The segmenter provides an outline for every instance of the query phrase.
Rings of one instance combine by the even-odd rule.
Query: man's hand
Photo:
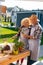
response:
[[[22,32],[23,37],[29,39],[35,39],[35,37],[28,35],[27,35],[23,33]]]

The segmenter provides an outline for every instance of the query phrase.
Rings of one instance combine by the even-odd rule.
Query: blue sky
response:
[[[1,4],[6,6],[9,7],[19,6],[20,7],[28,10],[31,9],[29,10],[36,9],[43,9],[43,2],[33,1],[19,1],[15,0],[17,1],[13,0],[5,0],[5,2],[1,2]]]

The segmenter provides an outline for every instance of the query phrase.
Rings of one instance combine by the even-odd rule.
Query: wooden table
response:
[[[31,52],[27,50],[23,52],[18,54],[19,55],[9,55],[1,60],[0,58],[0,65],[9,65],[9,63],[11,63],[15,61],[19,60],[28,56],[28,60],[27,65],[28,65],[29,61],[30,53]]]

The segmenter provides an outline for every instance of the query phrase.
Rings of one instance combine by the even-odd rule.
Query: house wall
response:
[[[23,18],[31,16],[33,14],[37,14],[34,12],[19,12],[21,13],[17,13],[17,18],[16,27],[20,27],[21,21]]]
[[[43,28],[43,13],[39,13],[39,16],[40,22],[39,22]]]
[[[17,12],[12,12],[11,17],[12,21],[15,25],[16,27],[17,17]]]
[[[26,11],[20,12],[15,12],[16,14],[16,16],[13,12],[12,18],[13,22],[17,23],[16,24],[16,27],[20,27],[21,20],[26,17],[28,17],[32,14],[36,14],[38,17],[40,21],[41,22],[39,22],[43,29],[43,11],[38,10],[40,11],[34,10],[36,11],[32,11],[24,12]]]
[[[35,10],[37,11],[33,11],[36,12],[37,15],[39,20],[41,21],[39,22],[43,29],[43,11],[39,10]]]

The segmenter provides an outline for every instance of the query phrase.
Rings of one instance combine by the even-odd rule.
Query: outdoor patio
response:
[[[43,45],[41,46],[40,47],[40,52],[39,58],[40,58],[38,61],[31,65],[43,65],[43,59],[41,58],[40,57],[43,57]],[[27,65],[27,58],[25,58],[22,65]],[[13,64],[16,64],[16,62],[13,62]],[[20,63],[20,62],[19,61],[19,63]]]

